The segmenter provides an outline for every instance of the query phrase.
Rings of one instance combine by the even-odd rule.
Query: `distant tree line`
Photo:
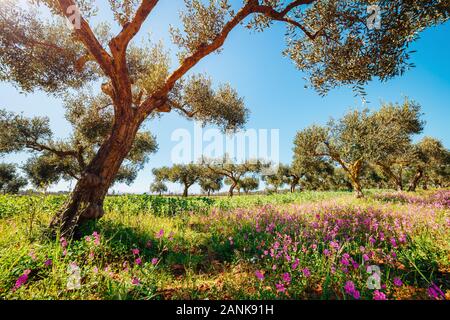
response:
[[[229,196],[242,190],[247,193],[259,188],[260,180],[264,181],[269,192],[277,192],[287,186],[292,193],[298,190],[354,190],[356,197],[363,197],[363,188],[394,188],[398,190],[415,191],[420,185],[425,189],[432,187],[450,187],[450,153],[437,138],[425,137],[414,144],[413,138],[423,132],[425,123],[422,118],[420,105],[407,99],[401,104],[383,103],[380,109],[373,111],[367,109],[350,111],[339,119],[332,119],[324,126],[313,125],[298,132],[294,140],[294,158],[291,165],[280,164],[273,172],[262,174],[269,164],[258,161],[249,161],[238,164],[226,159],[204,160],[197,164],[179,165],[154,169],[155,182],[151,185],[151,191],[160,194],[168,190],[165,182],[181,183],[184,187],[183,196],[187,196],[189,188],[196,183],[200,185],[202,191],[208,194],[221,190],[223,183],[229,186]]]

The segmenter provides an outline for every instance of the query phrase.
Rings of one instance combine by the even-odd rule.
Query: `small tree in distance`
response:
[[[0,192],[4,194],[17,194],[21,189],[27,185],[27,180],[19,176],[16,170],[16,166],[14,164],[0,163]]]
[[[161,181],[156,181],[150,185],[150,190],[152,193],[156,193],[160,195],[160,196],[164,193],[168,191],[168,189],[166,185]]]

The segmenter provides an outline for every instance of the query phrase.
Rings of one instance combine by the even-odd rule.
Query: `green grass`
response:
[[[59,240],[51,241],[41,236],[52,216],[64,201],[65,196],[0,196],[0,299],[235,299],[302,298],[342,299],[347,298],[342,292],[347,275],[339,273],[330,275],[330,262],[319,253],[298,253],[302,265],[312,268],[313,274],[307,281],[300,276],[293,279],[289,293],[285,295],[276,292],[273,288],[280,274],[270,271],[272,262],[259,258],[263,251],[262,242],[266,246],[274,242],[274,232],[255,232],[255,218],[275,222],[275,231],[300,239],[305,243],[317,241],[311,238],[302,238],[300,230],[309,228],[317,212],[324,214],[337,205],[341,211],[337,215],[350,216],[368,208],[378,208],[392,218],[405,216],[412,225],[408,244],[398,249],[400,269],[394,266],[383,267],[386,277],[401,276],[406,285],[400,293],[389,283],[389,298],[427,298],[426,288],[433,281],[446,291],[448,283],[450,240],[448,232],[449,210],[440,208],[431,213],[427,207],[424,221],[410,214],[412,209],[421,212],[421,207],[383,201],[375,197],[378,192],[371,192],[368,198],[358,201],[346,192],[306,192],[293,194],[240,196],[232,198],[218,197],[207,198],[201,197],[186,198],[146,196],[110,196],[105,203],[106,216],[99,221],[86,226],[84,234],[92,239],[69,242],[64,249]],[[76,263],[81,269],[81,289],[71,290],[67,288],[69,263]],[[362,234],[345,245],[355,258],[360,245],[369,246]],[[25,284],[14,290],[16,282],[26,269],[31,271]],[[350,274],[355,283],[362,284],[364,272]],[[265,270],[266,279],[263,284],[255,276],[255,270]],[[100,233],[100,244],[94,244],[93,232]],[[299,219],[291,222],[283,220],[292,213]],[[388,244],[380,247],[383,252],[392,250]],[[370,298],[371,293],[365,291],[362,298]],[[162,238],[156,237],[160,230],[165,230]],[[133,248],[139,248],[139,256],[132,253]],[[319,248],[325,248],[325,244],[318,241]],[[52,262],[51,266],[44,265],[50,258]],[[280,271],[290,265],[279,265]],[[137,256],[143,261],[136,265]],[[155,266],[151,259],[159,259]]]

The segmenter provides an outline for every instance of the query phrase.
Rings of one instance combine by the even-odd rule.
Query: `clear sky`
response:
[[[281,54],[284,47],[284,26],[277,23],[273,28],[262,33],[250,32],[241,26],[234,30],[225,43],[222,53],[209,56],[197,65],[194,72],[206,73],[211,76],[215,83],[229,83],[245,98],[245,102],[251,113],[246,128],[261,129],[280,129],[280,160],[284,163],[291,163],[293,140],[296,132],[314,123],[322,124],[328,121],[330,117],[339,117],[351,108],[364,108],[361,100],[348,87],[331,91],[326,97],[320,97],[313,89],[305,89],[304,75],[296,69],[292,62]],[[423,134],[435,137],[441,140],[448,149],[450,145],[450,40],[450,22],[438,27],[425,30],[412,48],[418,51],[411,57],[417,68],[409,70],[404,76],[382,83],[375,81],[366,85],[368,108],[378,108],[381,102],[402,102],[404,98],[408,97],[420,103],[427,123]],[[64,118],[64,110],[58,100],[39,92],[27,95],[21,94],[9,84],[0,83],[0,107],[23,113],[28,116],[48,116],[56,137],[67,137],[70,133],[70,128]],[[177,143],[171,140],[171,134],[177,129],[184,128],[192,132],[195,125],[176,114],[165,114],[159,119],[152,120],[148,128],[156,135],[159,146],[159,150],[140,173],[137,179],[131,186],[115,185],[112,190],[123,192],[147,192],[152,181],[151,168],[171,164],[171,151]],[[143,40],[149,31],[152,41],[162,40],[171,51],[173,57],[173,68],[177,65],[174,48],[170,43],[168,32],[168,24],[178,25],[178,13],[183,7],[183,0],[161,1],[139,35]],[[23,163],[29,155],[21,153],[7,156],[1,161]],[[68,190],[72,184],[63,182],[53,186],[52,190]],[[109,15],[107,8],[101,5],[99,19],[108,19]],[[172,191],[181,191],[180,187],[171,184]]]

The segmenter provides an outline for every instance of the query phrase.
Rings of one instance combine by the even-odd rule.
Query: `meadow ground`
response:
[[[70,241],[63,238],[52,240],[44,238],[43,232],[53,214],[64,201],[64,196],[0,196],[0,299],[366,299],[450,299],[450,190],[435,190],[416,193],[404,193],[385,191],[370,191],[364,199],[356,199],[348,192],[307,192],[290,194],[213,198],[192,197],[187,199],[150,196],[110,196],[105,203],[106,214],[103,219],[86,227],[82,240]]]

